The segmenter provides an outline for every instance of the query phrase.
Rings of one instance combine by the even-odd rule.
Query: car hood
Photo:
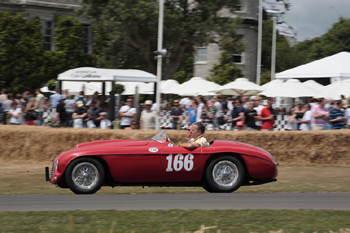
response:
[[[85,147],[83,148],[90,147],[106,147],[110,146],[115,147],[127,147],[144,146],[148,144],[149,142],[149,140],[134,140],[131,139],[127,140],[107,140],[90,142],[82,143],[76,145],[78,149]]]

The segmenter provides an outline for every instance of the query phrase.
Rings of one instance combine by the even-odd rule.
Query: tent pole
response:
[[[109,118],[112,124],[111,128],[113,129],[113,122],[115,119],[115,94],[113,90],[113,87],[110,93],[110,114]],[[115,82],[112,82],[112,87],[114,86]],[[104,84],[103,86],[103,91],[104,89]],[[105,84],[105,82],[102,83]]]
[[[262,0],[259,0],[259,11],[258,28],[258,42],[257,59],[257,65],[256,80],[256,84],[259,85],[260,85],[261,67],[261,59],[262,41],[262,23],[263,19],[262,14]]]
[[[157,50],[160,51],[162,50],[163,44],[163,22],[164,0],[159,0],[159,10],[158,29],[158,41]],[[157,103],[156,107],[158,116],[159,116],[160,108],[160,83],[162,76],[162,55],[158,54],[157,59],[157,79],[156,98],[156,103]],[[158,130],[159,128],[159,119],[156,119],[155,125],[155,129]]]
[[[272,41],[272,48],[271,65],[271,81],[275,79],[275,71],[276,55],[276,26],[277,18],[275,17],[273,17],[273,29],[272,34],[273,32]]]
[[[102,96],[105,96],[105,82],[102,82]],[[113,90],[114,83],[113,81],[112,84],[112,88]]]

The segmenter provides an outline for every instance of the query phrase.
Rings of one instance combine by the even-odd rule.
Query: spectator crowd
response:
[[[141,129],[146,130],[155,130],[157,120],[161,128],[176,129],[185,129],[196,122],[202,122],[207,130],[264,131],[273,131],[276,126],[275,122],[278,116],[284,116],[288,122],[286,130],[321,130],[350,128],[350,109],[344,96],[340,96],[340,100],[308,99],[305,103],[298,101],[290,110],[274,108],[274,98],[269,98],[263,100],[258,96],[227,97],[209,96],[186,97],[181,99],[175,99],[171,103],[161,98],[158,114],[157,105],[149,99],[135,107],[133,98],[127,98],[125,105],[121,104],[115,107],[115,121],[110,122],[109,104],[106,97],[100,95],[96,92],[93,96],[88,97],[82,92],[75,96],[69,94],[68,89],[62,93],[57,89],[55,94],[46,97],[38,88],[32,96],[28,91],[14,96],[8,93],[6,89],[2,89],[0,97],[0,123],[16,125],[35,125],[39,126],[48,125],[54,127],[93,128],[109,129],[116,128],[127,130]]]

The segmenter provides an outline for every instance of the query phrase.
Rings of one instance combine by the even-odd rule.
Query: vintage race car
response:
[[[190,150],[173,144],[163,129],[150,140],[112,140],[98,141],[78,144],[76,149],[66,151],[55,158],[50,173],[48,167],[45,168],[46,174],[46,180],[62,188],[70,188],[75,194],[93,194],[103,186],[185,186],[202,187],[209,192],[233,192],[241,186],[261,184],[276,181],[278,164],[269,153],[261,149],[244,143],[222,140],[213,140],[208,147]]]

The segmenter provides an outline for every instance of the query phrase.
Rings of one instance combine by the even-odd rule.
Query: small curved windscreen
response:
[[[160,143],[162,143],[166,142],[168,137],[165,131],[166,130],[162,130],[153,137],[151,139]]]

